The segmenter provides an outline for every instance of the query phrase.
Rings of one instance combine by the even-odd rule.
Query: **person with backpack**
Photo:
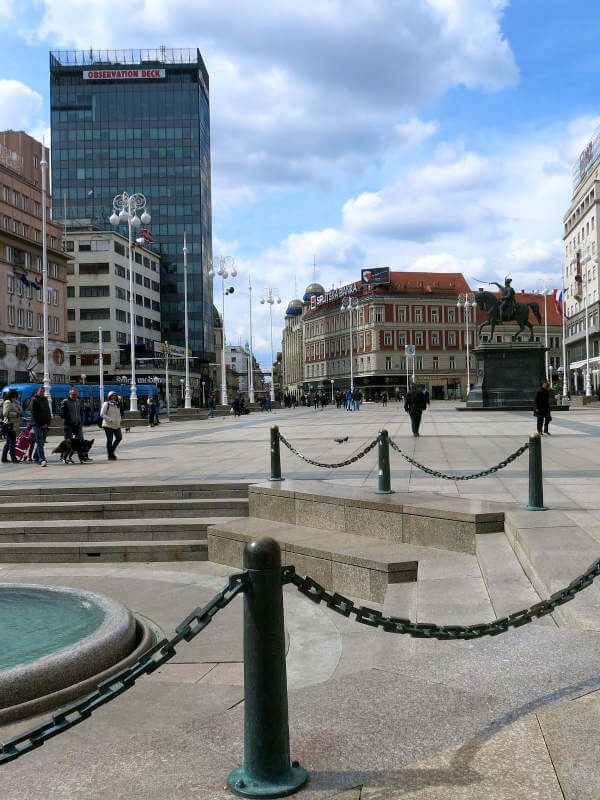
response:
[[[67,397],[62,401],[60,415],[64,422],[64,439],[78,439],[83,440],[82,419],[83,421],[82,405],[78,391],[75,387],[71,387]]]
[[[405,397],[404,410],[410,415],[413,436],[418,437],[422,414],[426,408],[427,404],[426,398],[423,392],[418,389],[415,384],[412,384],[410,390]]]
[[[102,427],[106,435],[108,460],[118,460],[114,452],[122,439],[121,424],[121,419],[122,413],[120,401],[116,392],[112,391],[108,395],[107,401],[104,402],[100,410],[100,416],[102,420]]]
[[[48,431],[52,420],[52,416],[48,400],[45,395],[45,390],[44,386],[40,386],[36,391],[31,404],[32,429],[35,437],[36,447],[32,458],[43,467],[47,466],[44,448]]]
[[[23,416],[22,408],[18,400],[18,390],[12,389],[6,393],[2,408],[2,434],[6,440],[2,454],[2,462],[7,464],[9,454],[13,464],[20,463],[16,455],[15,449],[17,434],[20,428]]]

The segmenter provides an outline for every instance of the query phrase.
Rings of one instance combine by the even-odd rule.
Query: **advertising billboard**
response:
[[[361,270],[361,280],[363,284],[369,285],[390,284],[390,267],[382,267],[380,268],[365,268]]]

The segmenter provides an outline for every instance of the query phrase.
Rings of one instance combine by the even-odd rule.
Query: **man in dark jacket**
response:
[[[74,386],[69,391],[68,397],[64,399],[61,405],[61,416],[64,421],[64,439],[83,439],[82,420],[82,406],[78,391]]]
[[[537,430],[540,435],[550,435],[548,427],[551,420],[550,409],[550,394],[547,380],[542,380],[540,388],[536,394],[534,404],[534,414],[537,419]]]
[[[412,384],[410,389],[405,398],[404,409],[410,415],[413,436],[418,437],[422,414],[427,405],[425,395],[421,391],[417,389],[416,385]]]
[[[44,450],[44,446],[48,430],[51,423],[52,416],[48,400],[45,395],[45,388],[41,386],[37,389],[32,401],[31,408],[32,428],[36,442],[36,448],[33,455],[33,460],[39,463],[43,467],[47,466]]]

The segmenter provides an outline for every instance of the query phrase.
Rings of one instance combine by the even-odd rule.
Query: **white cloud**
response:
[[[43,103],[41,95],[20,81],[9,79],[0,79],[0,129],[30,130],[32,126],[38,128],[41,124],[38,119],[41,112]]]
[[[249,0],[208,0],[196,6],[180,0],[151,0],[119,8],[119,25],[115,26],[113,5],[79,0],[42,0],[43,15],[36,36],[56,47],[88,48],[91,41],[101,47],[157,47],[166,41],[201,48],[211,76],[213,165],[219,188],[242,190],[247,185],[309,182],[326,184],[332,172],[347,171],[354,173],[367,169],[392,139],[405,146],[417,146],[435,131],[435,125],[417,120],[415,110],[452,87],[463,85],[483,92],[512,86],[518,78],[513,55],[499,28],[504,5],[496,0],[421,0],[398,0],[394,4],[384,0],[308,0],[301,4],[288,0],[258,7]],[[64,25],[65,18],[79,21],[77,25]]]

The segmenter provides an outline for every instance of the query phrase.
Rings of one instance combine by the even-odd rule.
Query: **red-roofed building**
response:
[[[461,273],[396,272],[392,270],[389,284],[366,285],[358,281],[314,298],[312,309],[308,300],[303,316],[304,391],[328,390],[347,389],[350,384],[350,354],[349,311],[341,308],[342,301],[347,298],[356,301],[352,325],[353,340],[352,349],[354,386],[361,390],[365,399],[371,399],[385,391],[391,397],[406,390],[407,374],[412,381],[413,357],[404,355],[406,346],[415,346],[414,373],[416,383],[429,391],[432,399],[460,398],[466,395],[466,329],[463,308],[457,308],[457,295],[471,290]],[[474,346],[473,330],[470,330],[470,347]]]

